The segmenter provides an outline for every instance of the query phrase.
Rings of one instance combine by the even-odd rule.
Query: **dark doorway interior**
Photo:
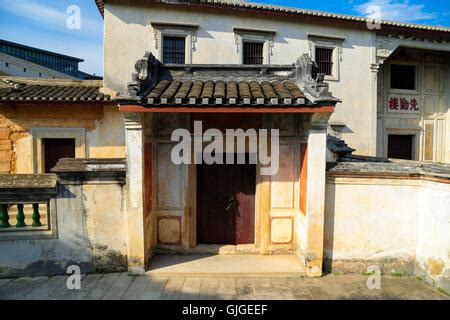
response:
[[[388,135],[388,158],[398,159],[413,160],[413,149],[414,135]]]
[[[75,139],[53,139],[47,138],[49,139],[43,139],[44,157],[45,169],[45,173],[50,173],[50,170],[55,166],[59,159],[66,158],[75,158]]]
[[[253,244],[255,240],[254,238],[255,228],[255,203],[256,181],[256,165],[244,164],[246,165],[207,165],[204,164],[197,167],[197,242],[203,244],[230,244],[234,245],[243,244]]]

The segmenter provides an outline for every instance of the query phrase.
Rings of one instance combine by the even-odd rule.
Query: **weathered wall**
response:
[[[86,224],[87,234],[92,248],[94,259],[93,265],[98,270],[126,270],[127,264],[127,222],[125,214],[124,205],[123,187],[119,185],[107,184],[103,184],[99,185],[95,184],[87,184],[82,187],[83,205],[86,217]]]
[[[370,149],[376,138],[376,119],[371,118],[371,75],[370,66],[372,62],[375,38],[369,30],[352,28],[336,25],[331,30],[329,25],[322,25],[307,23],[302,19],[277,18],[266,15],[259,17],[255,15],[225,12],[212,12],[185,10],[173,7],[169,9],[156,6],[148,6],[137,0],[120,5],[109,0],[105,9],[105,42],[104,58],[105,66],[104,83],[106,87],[124,93],[133,71],[135,62],[142,57],[147,50],[158,56],[158,51],[155,47],[154,31],[151,25],[151,21],[199,24],[195,49],[192,53],[192,64],[240,64],[240,53],[237,48],[233,27],[254,28],[268,30],[276,30],[272,52],[270,59],[270,64],[290,64],[295,62],[301,55],[310,51],[307,33],[313,33],[344,37],[338,71],[339,79],[329,81],[332,93],[343,100],[332,117],[331,122],[345,122],[347,127],[343,135],[345,140],[360,154],[371,154]],[[351,91],[347,88],[358,88]]]
[[[19,235],[17,240],[3,240],[4,233],[0,234],[0,277],[32,275],[65,274],[68,266],[73,265],[79,266],[83,272],[106,271],[124,271],[127,267],[126,251],[127,241],[127,235],[125,215],[123,208],[123,186],[116,183],[108,183],[104,184],[84,184],[60,185],[56,202],[57,212],[57,239],[39,239],[39,231],[29,231],[37,232],[34,240],[21,240]]]
[[[85,129],[83,136],[84,144],[80,146],[84,157],[95,158],[125,158],[125,145],[123,117],[116,106],[102,106],[56,105],[41,105],[16,104],[0,106],[0,173],[35,173],[36,155],[33,151],[33,138],[31,133],[34,128],[78,128]]]
[[[448,272],[450,243],[448,235],[450,216],[448,211],[450,195],[450,184],[403,178],[395,179],[389,178],[327,177],[325,224],[325,254],[326,268],[335,272],[367,272],[367,268],[372,265],[378,265],[384,273],[400,273],[411,274],[417,272],[425,273],[441,287],[448,289]]]
[[[424,182],[420,198],[421,206],[418,215],[417,241],[416,254],[416,273],[430,283],[434,284],[450,293],[450,222],[449,211],[450,205],[449,186],[433,182]]]

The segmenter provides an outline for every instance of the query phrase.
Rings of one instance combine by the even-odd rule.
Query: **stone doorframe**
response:
[[[127,158],[127,188],[125,206],[128,229],[127,253],[128,257],[128,269],[131,274],[143,274],[151,257],[156,241],[155,217],[152,213],[153,186],[153,155],[155,142],[153,135],[153,113],[124,112]],[[311,118],[308,133],[308,152],[306,210],[305,215],[306,227],[304,231],[304,244],[301,254],[304,258],[304,262],[307,276],[316,277],[322,275],[323,263],[325,190],[326,156],[326,144],[327,126],[331,113],[314,113]],[[270,217],[270,177],[257,175],[257,187],[255,220],[255,227],[260,231],[260,235],[254,238],[259,240],[262,254],[268,254]],[[185,210],[190,210],[196,201],[196,193],[187,193]],[[189,184],[195,181],[196,167],[192,164],[187,170]],[[191,245],[195,243],[190,236],[182,242],[183,248],[188,252]],[[193,227],[191,223],[187,222],[187,232],[191,233]]]

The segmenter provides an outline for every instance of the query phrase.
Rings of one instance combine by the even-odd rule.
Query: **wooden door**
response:
[[[388,135],[388,158],[398,159],[413,160],[413,145],[414,135]]]
[[[50,173],[52,169],[60,159],[65,158],[75,158],[75,139],[43,139],[45,169],[45,173]]]
[[[255,220],[256,165],[199,165],[197,177],[197,239],[199,244],[254,244]]]

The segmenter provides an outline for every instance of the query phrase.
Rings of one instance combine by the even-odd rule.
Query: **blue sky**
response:
[[[85,60],[80,66],[81,70],[99,75],[103,74],[102,57],[103,53],[102,38],[103,22],[93,0],[0,0],[0,38],[48,50],[81,58]],[[375,13],[371,9],[375,4],[382,19],[403,21],[426,24],[450,26],[450,0],[330,0],[326,1],[306,0],[257,0],[256,2],[349,14],[364,16],[369,16]],[[67,10],[70,5],[79,5],[81,16],[81,29],[67,29],[66,24],[68,16]]]

